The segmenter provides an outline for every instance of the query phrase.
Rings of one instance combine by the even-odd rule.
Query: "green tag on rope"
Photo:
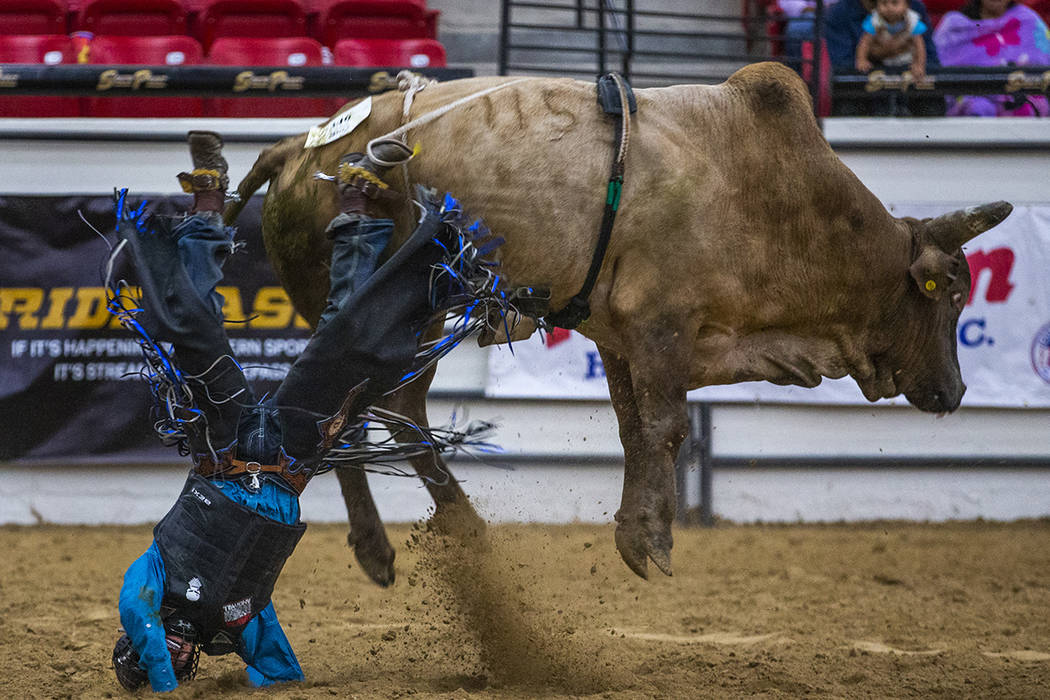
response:
[[[609,181],[607,192],[607,206],[611,206],[612,210],[614,211],[618,210],[618,208],[622,191],[622,179],[617,178]]]

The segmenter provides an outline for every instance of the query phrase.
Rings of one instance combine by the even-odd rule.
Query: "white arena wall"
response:
[[[727,457],[898,457],[891,466],[864,469],[843,466],[727,467],[714,471],[714,512],[720,517],[737,521],[825,521],[900,518],[936,521],[957,518],[1015,519],[1050,515],[1050,473],[1043,468],[1001,465],[954,469],[909,466],[907,458],[983,456],[1050,457],[1050,410],[965,408],[940,420],[903,406],[832,406],[733,404],[713,408],[713,452]],[[461,458],[452,465],[483,514],[495,521],[610,522],[619,500],[622,467],[615,420],[607,401],[486,400],[487,352],[471,345],[459,348],[439,369],[430,414],[439,423],[456,410],[478,417],[499,419],[505,458],[490,466]],[[1003,199],[1019,204],[1050,204],[1046,165],[1050,151],[1050,120],[830,119],[824,122],[825,134],[846,163],[883,202],[958,205]],[[281,136],[306,130],[313,122],[298,120],[0,120],[0,194],[106,194],[119,184],[141,192],[177,192],[174,173],[188,165],[187,149],[177,138],[190,128],[210,128],[225,134],[233,181],[248,170],[260,148]],[[56,464],[24,462],[0,465],[0,523],[140,523],[158,520],[170,506],[187,469],[173,453],[171,462],[140,464]],[[381,514],[388,521],[411,521],[426,514],[429,501],[414,479],[370,477]],[[334,476],[321,476],[304,495],[304,518],[311,521],[341,521],[345,515]],[[695,473],[687,481],[690,503],[697,503]]]

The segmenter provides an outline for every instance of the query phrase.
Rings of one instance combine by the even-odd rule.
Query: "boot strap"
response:
[[[288,470],[293,460],[282,452],[279,463],[275,465],[264,465],[257,462],[240,460],[233,457],[231,451],[226,451],[219,454],[219,461],[217,462],[207,455],[200,457],[195,464],[194,471],[206,478],[220,478],[225,479],[242,476],[263,473],[269,473],[278,475],[299,494],[304,491],[310,476],[304,470],[293,473]]]
[[[358,189],[367,199],[392,201],[401,199],[403,195],[398,191],[386,186],[381,188],[369,180],[357,179],[346,185]]]
[[[212,169],[196,169],[189,173],[183,172],[178,174],[177,177],[184,192],[189,193],[193,193],[205,191],[226,190],[222,183],[222,175],[219,171]]]
[[[373,172],[363,167],[346,163],[340,163],[338,170],[338,175],[340,183],[349,184],[353,184],[357,179],[362,179],[372,184],[379,189],[388,189],[389,185],[382,180]]]
[[[393,189],[373,172],[362,167],[343,163],[339,165],[338,180],[341,187],[351,187],[360,191],[365,197],[375,200],[397,200],[402,198],[402,194],[398,191]]]

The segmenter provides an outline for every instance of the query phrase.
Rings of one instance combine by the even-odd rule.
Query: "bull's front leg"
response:
[[[648,578],[647,563],[649,559],[666,575],[672,574],[670,553],[673,543],[671,529],[676,507],[674,463],[689,425],[685,403],[687,370],[684,359],[667,358],[665,353],[641,352],[639,357],[645,360],[633,362],[606,348],[599,347],[606,373],[612,402],[617,416],[625,460],[624,479],[621,505],[615,516],[617,523],[615,534],[616,546],[626,564],[640,577]]]

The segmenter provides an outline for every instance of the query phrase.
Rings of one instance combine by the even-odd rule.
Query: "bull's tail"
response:
[[[224,221],[226,225],[232,225],[237,218],[250,197],[265,183],[273,179],[280,171],[289,157],[301,152],[305,146],[306,134],[288,137],[263,150],[247,175],[242,179],[237,188],[238,199],[232,202],[224,209]]]

